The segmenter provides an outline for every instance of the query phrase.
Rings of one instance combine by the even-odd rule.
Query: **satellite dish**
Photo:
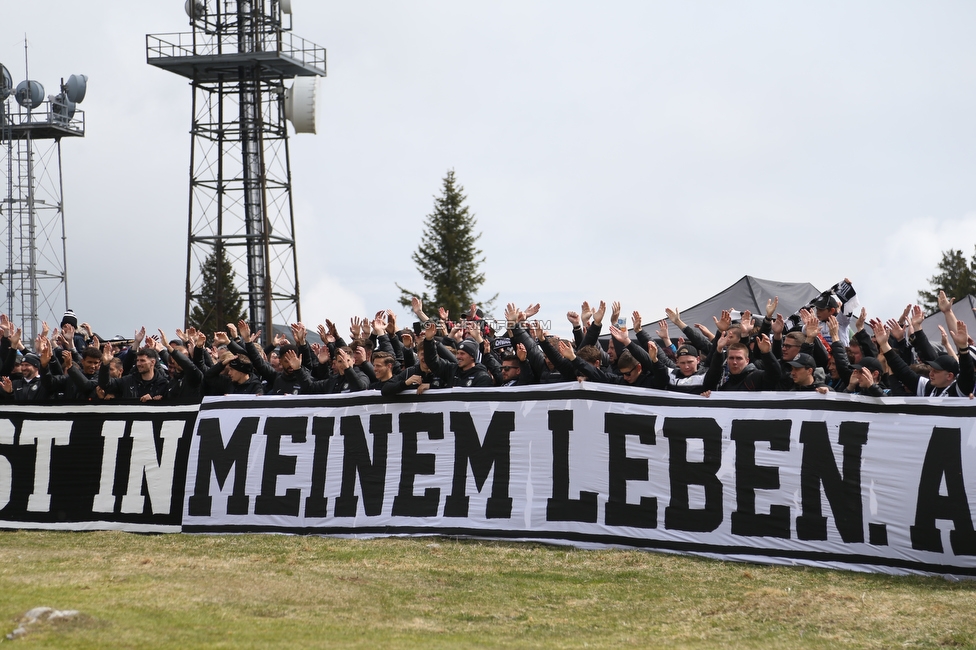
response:
[[[318,88],[318,77],[296,77],[292,86],[285,91],[285,117],[293,124],[296,133],[316,133],[316,119],[317,107],[316,100]]]
[[[279,6],[282,13],[287,14],[292,14],[292,5],[291,0],[279,0]]]
[[[76,109],[76,102],[72,101],[64,92],[51,98],[51,104],[52,112],[56,115],[69,120],[74,116]]]
[[[87,83],[88,79],[87,75],[76,75],[72,74],[62,90],[67,99],[73,103],[80,103],[85,99],[87,88]]]
[[[18,84],[15,93],[17,103],[23,107],[31,109],[36,108],[41,104],[44,98],[44,88],[38,81],[27,80]]]
[[[185,10],[187,14],[192,20],[202,16],[206,13],[206,6],[204,0],[186,0],[185,5]]]
[[[8,69],[0,63],[0,101],[5,101],[13,92],[13,82],[12,77]]]

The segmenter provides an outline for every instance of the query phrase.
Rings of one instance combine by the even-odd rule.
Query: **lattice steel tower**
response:
[[[61,139],[65,137],[83,137],[85,133],[84,113],[75,107],[86,96],[87,76],[72,75],[66,84],[62,79],[59,95],[45,97],[43,85],[36,81],[26,79],[14,88],[9,70],[0,64],[0,167],[6,175],[3,200],[0,204],[0,245],[7,248],[0,279],[4,290],[3,310],[23,331],[23,339],[29,348],[40,331],[42,321],[53,321],[55,327],[68,306],[68,293],[61,151]]]
[[[318,77],[326,75],[325,49],[291,34],[291,0],[186,0],[193,32],[147,36],[147,63],[190,79],[193,95],[185,316],[188,326],[191,307],[207,290],[220,293],[222,287],[204,287],[200,265],[209,257],[226,255],[233,264],[238,289],[247,302],[252,329],[262,328],[269,339],[274,323],[287,324],[301,319],[288,142],[287,120],[292,122],[296,132],[315,132],[315,98]]]

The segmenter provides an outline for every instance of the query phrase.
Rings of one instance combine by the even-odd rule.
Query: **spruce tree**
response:
[[[971,259],[967,262],[961,250],[943,251],[942,259],[938,265],[939,273],[929,278],[932,291],[918,291],[919,300],[924,309],[933,312],[938,310],[938,294],[940,290],[945,291],[947,296],[959,300],[970,294],[976,294],[976,251]]]
[[[227,323],[235,323],[245,317],[244,302],[235,284],[235,274],[231,263],[223,247],[219,245],[204,261],[201,266],[201,292],[196,298],[190,312],[188,325],[204,332],[209,336],[216,331],[223,331]]]
[[[433,315],[438,307],[446,308],[454,320],[467,313],[471,304],[478,302],[476,296],[485,280],[485,275],[479,269],[486,259],[476,243],[482,234],[475,232],[476,219],[465,204],[466,197],[461,186],[456,184],[454,170],[449,170],[443,181],[442,196],[435,197],[434,212],[426,216],[421,243],[411,257],[426,284],[427,291],[420,293],[409,291],[397,284],[402,293],[399,303],[406,307],[410,306],[412,296],[419,296],[424,302],[427,313]],[[495,298],[491,298],[481,306],[487,312]]]

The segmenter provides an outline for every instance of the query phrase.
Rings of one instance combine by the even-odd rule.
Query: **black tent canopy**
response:
[[[810,283],[782,282],[762,279],[746,275],[729,287],[715,295],[689,308],[680,310],[681,319],[690,326],[700,322],[714,332],[714,318],[719,318],[723,309],[734,309],[740,311],[750,310],[757,319],[764,317],[767,301],[775,297],[779,298],[777,311],[787,318],[801,308],[810,304],[821,292]],[[664,314],[657,315],[641,314],[644,319],[643,328],[647,334],[653,338],[657,329],[657,322]],[[672,339],[683,336],[673,325],[669,323],[669,334]]]

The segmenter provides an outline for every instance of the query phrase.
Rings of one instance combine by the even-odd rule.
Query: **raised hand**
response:
[[[728,330],[723,331],[716,342],[715,347],[716,352],[720,352],[724,351],[729,344],[729,334]]]
[[[840,340],[840,332],[839,323],[834,315],[828,317],[826,322],[828,326],[828,331],[830,335],[832,343]]]
[[[869,324],[873,332],[873,337],[879,349],[882,353],[890,349],[890,345],[888,341],[889,337],[889,333],[884,324],[880,319],[870,319]]]
[[[941,312],[945,313],[950,310],[955,299],[947,297],[944,291],[940,289],[938,296],[938,307]]]
[[[619,320],[620,313],[621,309],[621,305],[619,301],[613,301],[611,304],[611,324],[616,326]]]
[[[676,308],[672,309],[667,307],[665,311],[669,320],[679,328],[679,330],[684,330],[685,324],[681,319],[679,310]]]
[[[742,338],[748,338],[753,332],[755,324],[750,310],[745,310],[742,315],[740,320],[741,334]]]
[[[37,350],[38,350],[42,368],[46,368],[48,365],[52,356],[52,349],[49,340],[42,336],[38,338],[37,345]]]
[[[901,342],[905,337],[905,329],[901,325],[899,321],[894,319],[889,319],[887,322],[888,329],[890,330],[891,335]]]
[[[218,331],[213,333],[214,344],[219,347],[228,345],[230,341],[228,334],[226,332]]]
[[[587,301],[583,301],[581,308],[580,315],[581,323],[584,327],[587,326],[593,314],[593,310]]]
[[[772,299],[767,301],[765,310],[765,314],[766,318],[772,320],[778,306],[778,295]]]
[[[605,301],[601,300],[598,307],[594,313],[593,318],[596,325],[601,325],[606,312],[607,307]]]
[[[475,321],[469,321],[466,325],[466,331],[468,335],[480,345],[484,341],[479,324]]]
[[[329,349],[328,345],[323,344],[323,345],[313,345],[313,351],[316,355],[317,358],[320,365],[328,364],[331,358]]]
[[[527,350],[524,344],[518,343],[515,350],[516,356],[520,362],[525,362],[527,358]]]
[[[814,313],[805,309],[801,309],[800,312],[801,319],[804,325],[803,331],[808,341],[809,341],[818,336],[820,330],[819,325],[819,321]]]
[[[530,304],[524,311],[524,318],[530,318],[539,312],[542,306],[538,303],[534,304]]]
[[[305,324],[298,322],[290,325],[290,326],[296,345],[302,346],[306,344],[307,330]]]
[[[145,339],[146,335],[146,330],[145,326],[143,326],[134,333],[134,339],[133,348],[138,348],[142,343]]]
[[[249,324],[244,320],[242,319],[238,321],[237,327],[240,337],[246,342],[250,341],[250,336],[251,332]]]
[[[952,335],[953,342],[955,343],[958,350],[962,353],[969,345],[968,327],[965,322],[966,321],[958,320],[956,326],[956,331]]]
[[[580,327],[580,317],[578,313],[574,311],[567,311],[567,319],[573,327],[575,329]]]
[[[635,309],[632,314],[633,328],[636,333],[642,329],[642,321],[640,313]]]
[[[776,317],[771,326],[771,330],[775,338],[780,338],[785,330],[785,321],[781,313],[777,313]]]
[[[696,323],[692,326],[695,328],[708,340],[712,340],[714,338],[715,334],[710,330],[702,324]]]
[[[626,347],[631,343],[631,341],[626,330],[619,328],[615,325],[611,324],[609,328],[612,337]]]
[[[861,311],[858,318],[855,322],[856,331],[863,331],[865,323],[867,319],[867,313],[866,308],[862,307]]]
[[[560,339],[558,343],[558,350],[561,355],[566,359],[572,362],[576,357],[575,351],[570,343],[564,340]]]
[[[910,323],[913,331],[919,331],[922,327],[925,318],[925,314],[919,305],[912,305],[912,309],[910,317]]]
[[[385,310],[381,310],[376,313],[372,322],[372,330],[374,335],[379,336],[383,335],[386,331],[387,323]]]
[[[661,319],[658,323],[658,328],[655,333],[658,337],[668,345],[670,344],[670,340],[669,333],[668,323],[667,319]]]
[[[772,346],[772,342],[769,337],[765,334],[760,334],[756,339],[758,348],[762,354],[766,354],[770,352]]]
[[[906,323],[907,325],[909,315],[911,312],[913,306],[912,304],[908,304],[903,311],[902,315],[898,319],[899,324],[904,327]]]
[[[505,311],[505,317],[507,322],[507,326],[510,330],[517,322],[518,316],[518,309],[515,303],[507,303]]]
[[[724,332],[730,328],[732,323],[731,310],[722,310],[720,318],[713,317],[717,331]]]
[[[302,363],[301,356],[296,353],[295,350],[288,350],[280,359],[282,366],[296,372],[300,368]]]
[[[648,354],[652,362],[656,363],[658,359],[659,348],[653,341],[649,341],[647,346]]]
[[[386,312],[387,319],[386,332],[389,336],[394,336],[397,330],[397,319],[396,315],[392,309],[387,309]]]

